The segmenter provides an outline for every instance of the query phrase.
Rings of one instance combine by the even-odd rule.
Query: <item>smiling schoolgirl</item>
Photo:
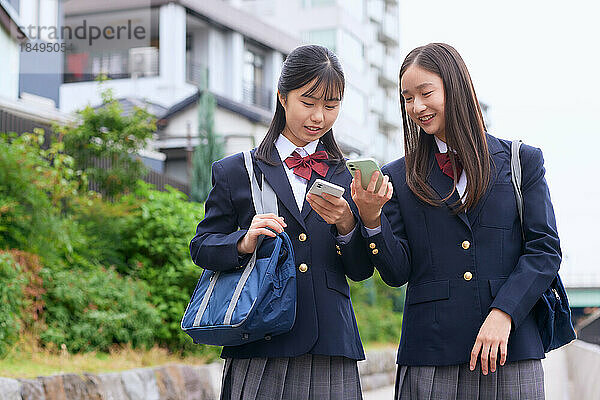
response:
[[[384,183],[375,194],[376,172],[367,190],[363,190],[357,178],[352,184],[353,199],[360,211],[365,248],[372,248],[372,265],[376,266],[385,282],[394,287],[408,283],[398,361],[395,399],[544,399],[543,371],[540,359],[544,358],[544,351],[532,309],[555,277],[561,261],[561,253],[553,209],[546,180],[541,150],[524,144],[521,149],[523,206],[523,225],[519,218],[511,178],[511,143],[487,134],[479,104],[465,63],[453,47],[442,43],[434,43],[412,50],[400,68],[400,98],[404,130],[405,156],[383,167]]]

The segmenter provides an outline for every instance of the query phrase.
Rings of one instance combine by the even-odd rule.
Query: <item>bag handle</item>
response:
[[[278,216],[277,196],[272,188],[264,179],[264,174],[261,174],[262,190],[258,184],[254,171],[252,157],[250,151],[243,152],[246,169],[250,180],[252,198],[256,214],[273,213]]]

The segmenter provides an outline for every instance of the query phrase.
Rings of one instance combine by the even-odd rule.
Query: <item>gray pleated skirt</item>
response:
[[[345,357],[306,354],[301,356],[290,358],[274,358],[226,359],[223,374],[223,382],[220,400],[362,400],[362,394],[356,360],[349,359]]]
[[[496,372],[483,375],[479,361],[475,370],[470,372],[468,363],[459,365],[445,366],[398,366],[396,381],[395,400],[478,400],[501,400],[505,399],[516,400],[541,400],[545,399],[544,390],[544,375],[541,360],[525,360],[506,364],[497,368]]]

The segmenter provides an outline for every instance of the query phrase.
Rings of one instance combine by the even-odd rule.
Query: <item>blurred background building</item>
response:
[[[399,62],[398,47],[398,9],[396,0],[333,0],[253,1],[185,0],[169,2],[132,0],[127,2],[78,0],[64,2],[65,25],[77,26],[83,20],[99,26],[118,25],[130,20],[136,25],[147,27],[148,35],[145,42],[105,41],[87,47],[77,40],[66,44],[64,83],[60,87],[60,110],[70,112],[89,104],[96,105],[101,102],[95,79],[102,73],[112,79],[102,85],[112,88],[117,98],[132,103],[147,104],[156,111],[160,123],[153,149],[166,155],[164,162],[150,162],[171,177],[184,182],[188,182],[187,149],[197,145],[198,120],[196,106],[200,91],[207,90],[216,96],[215,130],[225,141],[225,153],[231,154],[257,145],[264,136],[274,110],[277,81],[283,61],[292,49],[304,43],[317,43],[328,47],[340,56],[347,76],[347,87],[341,114],[335,127],[336,136],[344,152],[351,156],[373,156],[383,163],[401,154],[401,121],[398,109],[397,71]]]

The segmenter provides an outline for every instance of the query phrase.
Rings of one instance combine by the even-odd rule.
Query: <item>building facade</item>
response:
[[[285,55],[301,43],[300,39],[276,28],[229,4],[216,0],[207,0],[100,2],[83,0],[65,4],[65,24],[73,27],[82,26],[112,27],[116,31],[119,25],[146,33],[137,40],[98,40],[90,47],[89,42],[75,41],[69,44],[65,57],[65,80],[60,90],[60,110],[71,112],[90,104],[96,107],[101,101],[97,77],[104,75],[111,79],[102,83],[103,87],[112,89],[116,98],[139,99],[156,105],[167,111],[157,116],[161,122],[152,148],[166,154],[164,172],[173,178],[187,183],[189,168],[188,163],[189,147],[198,145],[198,113],[196,105],[199,92],[206,90],[216,96],[215,131],[224,138],[227,154],[247,149],[257,144],[264,136],[273,113],[277,80]]]

